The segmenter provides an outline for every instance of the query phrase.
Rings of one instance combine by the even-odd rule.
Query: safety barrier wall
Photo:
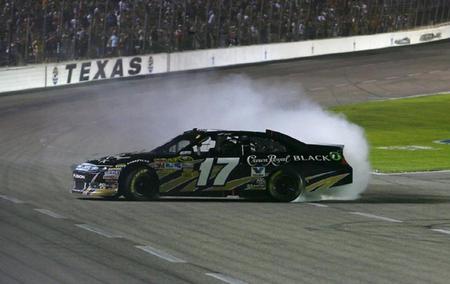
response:
[[[208,68],[282,60],[340,53],[344,53],[416,44],[450,38],[450,22],[449,24],[408,31],[362,36],[296,42],[259,45],[169,53],[153,54],[136,56],[53,63],[20,67],[0,69],[0,93],[30,89],[69,85],[93,81],[182,71],[195,70]]]
[[[5,92],[17,91],[29,89],[40,88],[45,87],[45,80],[46,72],[45,65],[33,65],[29,66],[4,68],[0,68],[0,93]]]

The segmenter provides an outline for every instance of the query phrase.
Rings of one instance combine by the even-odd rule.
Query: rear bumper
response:
[[[327,169],[319,173],[309,176],[305,177],[306,185],[306,192],[312,192],[318,190],[324,190],[335,187],[343,185],[350,184],[353,182],[353,169],[349,166],[346,167],[327,171]]]

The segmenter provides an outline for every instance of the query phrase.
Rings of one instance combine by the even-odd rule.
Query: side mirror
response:
[[[180,154],[180,156],[188,156],[192,155],[192,151],[182,151],[178,154]]]

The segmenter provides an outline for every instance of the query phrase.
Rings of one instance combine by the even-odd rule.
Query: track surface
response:
[[[199,74],[182,73],[168,76],[51,90],[0,97],[0,283],[241,283],[330,283],[380,282],[387,283],[447,283],[450,276],[450,173],[395,175],[374,175],[367,193],[358,201],[284,204],[251,202],[239,200],[190,200],[171,199],[153,202],[81,200],[69,194],[71,183],[70,163],[76,163],[94,154],[111,153],[138,148],[146,143],[145,136],[139,136],[146,122],[123,126],[117,118],[139,121],[143,105],[165,93],[172,82],[177,81],[177,87],[170,92],[188,93],[190,87],[198,83]],[[450,42],[442,43],[351,55],[325,57],[207,72],[211,90],[218,79],[230,74],[240,74],[267,82],[300,81],[308,95],[325,106],[390,97],[397,97],[450,90]]]

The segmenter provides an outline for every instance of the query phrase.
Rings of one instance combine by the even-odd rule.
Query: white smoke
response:
[[[211,75],[199,75],[195,80],[187,81],[176,81],[172,77],[164,87],[165,93],[149,96],[143,94],[139,109],[135,109],[135,116],[143,118],[147,135],[146,142],[150,141],[156,145],[186,130],[197,128],[264,131],[270,129],[285,133],[306,143],[327,144],[339,144],[344,145],[344,156],[354,170],[353,184],[307,195],[298,201],[305,201],[337,199],[356,199],[367,187],[370,175],[370,165],[368,161],[368,147],[363,130],[358,126],[347,121],[343,116],[326,111],[305,96],[299,83],[290,83],[285,81],[276,83],[250,79],[239,75],[216,78]],[[155,140],[155,136],[163,139]]]

